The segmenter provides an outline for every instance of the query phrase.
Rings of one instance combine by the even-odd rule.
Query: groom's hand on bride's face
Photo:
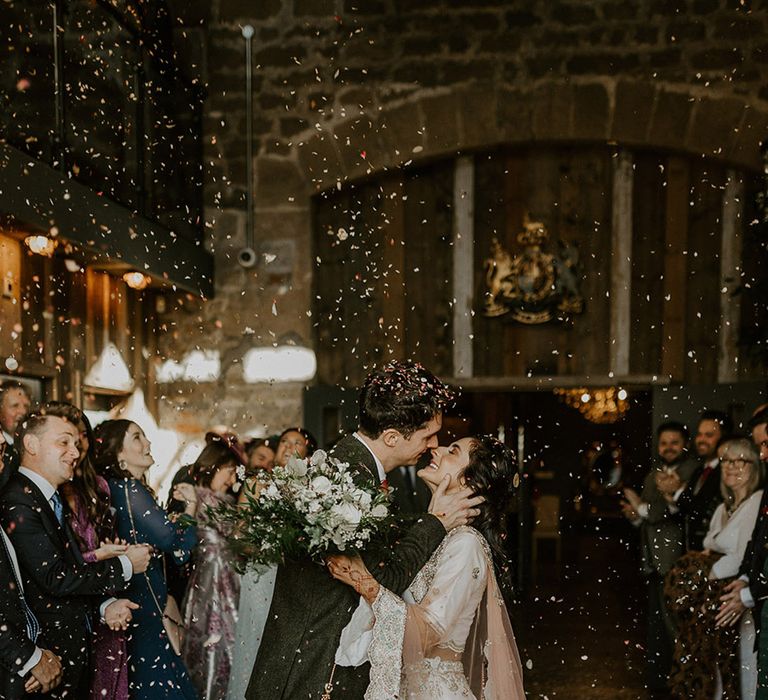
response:
[[[447,474],[444,478],[433,495],[429,508],[429,512],[437,517],[448,532],[459,526],[470,524],[480,512],[477,507],[486,500],[481,496],[475,496],[470,488],[464,488],[451,493],[447,493],[451,480],[451,475]]]

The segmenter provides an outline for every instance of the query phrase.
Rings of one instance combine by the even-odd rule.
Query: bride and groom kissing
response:
[[[524,700],[521,665],[497,578],[510,575],[503,544],[513,496],[514,456],[504,445],[490,437],[466,438],[440,448],[437,442],[444,408],[453,400],[450,389],[421,365],[411,362],[392,362],[368,375],[360,394],[358,431],[341,439],[330,453],[356,471],[356,479],[385,482],[387,471],[414,463],[429,449],[433,459],[419,474],[433,492],[428,512],[398,527],[384,540],[367,547],[361,557],[332,556],[324,567],[310,560],[285,562],[278,567],[271,607],[245,699],[250,700],[300,699],[379,700],[449,700],[461,698]]]

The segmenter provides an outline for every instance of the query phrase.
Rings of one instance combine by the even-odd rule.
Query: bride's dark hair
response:
[[[515,476],[517,469],[516,459],[512,450],[496,439],[490,436],[480,436],[475,438],[469,453],[469,461],[462,474],[462,479],[475,494],[484,496],[485,500],[479,507],[480,513],[471,524],[485,537],[489,544],[493,557],[498,580],[503,589],[511,588],[512,584],[509,549],[506,540],[516,495]]]

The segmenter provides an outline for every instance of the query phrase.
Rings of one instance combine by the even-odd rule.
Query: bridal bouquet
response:
[[[275,467],[271,473],[264,472],[254,490],[246,490],[246,501],[237,506],[228,505],[218,508],[215,518],[232,526],[231,545],[235,552],[243,556],[249,565],[270,565],[279,563],[286,559],[311,558],[319,560],[328,554],[343,552],[354,553],[362,549],[375,533],[387,526],[390,514],[388,488],[377,483],[357,484],[350,466],[329,456],[319,449],[309,459],[290,458],[285,467]]]

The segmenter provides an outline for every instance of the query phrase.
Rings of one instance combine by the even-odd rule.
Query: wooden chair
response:
[[[535,524],[532,535],[532,569],[535,575],[537,568],[538,549],[539,541],[543,539],[554,540],[556,561],[559,567],[561,560],[560,509],[560,497],[555,495],[541,495],[537,502],[535,509]]]

